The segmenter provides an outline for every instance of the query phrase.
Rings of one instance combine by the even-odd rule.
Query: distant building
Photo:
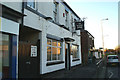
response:
[[[92,55],[96,57],[96,59],[98,59],[102,58],[103,52],[101,49],[93,49],[92,51]]]
[[[86,30],[82,30],[81,33],[81,50],[82,58],[82,62],[83,64],[87,64],[88,63],[88,59],[91,57],[90,50],[94,48],[94,37]]]
[[[107,49],[104,51],[106,55],[115,54],[116,54],[116,50],[112,49]]]

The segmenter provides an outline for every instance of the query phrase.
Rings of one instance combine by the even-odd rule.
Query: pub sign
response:
[[[75,22],[76,31],[77,30],[85,29],[84,28],[84,21],[80,21],[82,22]]]

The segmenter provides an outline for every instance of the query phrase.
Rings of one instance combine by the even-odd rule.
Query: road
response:
[[[106,67],[106,78],[109,79],[115,79],[120,80],[120,63],[119,65],[109,66]],[[119,57],[119,62],[120,60],[120,55],[118,55]]]
[[[119,66],[110,66],[106,68],[106,78],[120,78],[119,75],[120,77],[119,72]]]
[[[44,75],[40,78],[46,79],[47,77],[48,79],[51,78],[49,79],[54,78],[64,78],[62,79],[66,78],[70,78],[74,79],[72,78],[88,79],[92,78],[96,80],[102,80],[100,79],[107,80],[112,80],[110,79],[115,80],[120,80],[120,65],[116,66],[106,66],[106,57],[102,58],[104,59],[98,60],[96,64],[91,64],[93,63],[84,66],[82,65],[77,66],[72,68],[69,70],[63,70],[59,71],[49,74]],[[120,60],[120,56],[119,54],[119,58]]]

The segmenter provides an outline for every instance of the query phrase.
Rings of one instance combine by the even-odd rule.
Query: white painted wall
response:
[[[34,13],[29,11],[25,9],[24,10],[26,11],[24,11],[27,16],[25,16],[24,21],[24,25],[32,28],[41,31],[41,48],[40,52],[41,50],[40,63],[40,73],[42,74],[54,71],[65,68],[65,63],[56,65],[48,66],[46,66],[47,60],[47,40],[46,35],[49,34],[60,37],[60,38],[69,37],[73,38],[76,40],[72,43],[79,45],[79,55],[80,61],[76,61],[71,63],[72,65],[70,66],[74,66],[80,64],[81,64],[81,49],[80,40],[80,36],[75,36],[77,35],[72,36],[72,33],[69,31],[62,28],[57,25],[45,20]],[[45,15],[49,17],[53,17],[53,3],[45,3],[41,2],[43,3],[38,3],[38,6],[37,7],[39,12],[44,14]],[[8,21],[8,22],[7,26],[5,23],[4,25],[5,27],[1,29],[8,32],[9,30],[10,32],[18,35],[19,34],[19,30],[18,27],[14,27],[13,25],[17,25],[16,23],[10,24],[12,23],[11,21]],[[63,5],[60,2],[59,7],[59,22],[61,25],[65,25],[65,17],[63,17],[63,13],[65,13],[65,9]],[[13,3],[9,4],[10,3],[3,3],[6,5],[20,12],[21,10],[21,2],[20,4],[16,3],[18,4]],[[65,61],[65,42],[63,42],[63,54],[62,52],[63,59],[61,60]],[[69,18],[71,17],[71,13],[69,11]],[[70,28],[70,24],[69,22],[69,26]],[[16,30],[16,31],[13,30],[17,29]],[[9,23],[9,22],[11,22],[11,23]],[[9,27],[8,25],[9,24]]]
[[[71,66],[75,66],[76,65],[81,64],[82,61],[81,56],[81,48],[80,37],[76,35],[72,36],[74,37],[75,41],[72,43],[80,46],[79,47],[78,54],[79,52],[78,57],[80,60],[78,61],[72,61]]]
[[[13,34],[19,35],[19,23],[17,23],[13,21],[3,18],[1,18],[1,30],[0,31]]]
[[[17,11],[20,12],[22,11],[22,2],[4,2],[3,0],[2,4],[4,4],[4,5]]]
[[[52,17],[53,19],[53,5],[52,1],[50,2],[38,2],[38,11],[48,17]]]
[[[24,17],[24,25],[26,25],[27,26],[38,30],[42,30],[42,26],[43,22],[44,19],[40,17],[34,13],[30,11],[25,9],[24,12],[27,16]]]
[[[63,17],[63,13],[65,13],[65,9],[63,5],[60,3],[59,6],[59,22],[61,25],[65,25],[65,17]]]
[[[72,33],[54,24],[50,22],[44,22],[43,27],[44,25],[42,32],[42,51],[41,56],[42,54],[41,59],[42,63],[41,64],[41,71],[42,69],[41,74],[43,74],[49,72],[55,71],[61,69],[65,68],[65,63],[56,65],[48,66],[46,66],[47,62],[47,40],[46,35],[49,34],[60,37],[61,38],[68,37],[72,37],[72,34]],[[78,61],[73,62],[71,63],[72,65],[70,66],[74,66],[80,64],[81,64],[81,52],[80,41],[80,37],[76,36],[73,37],[75,40],[74,44],[80,45],[79,46],[79,56],[80,60]],[[62,46],[63,48],[63,49],[62,53],[63,51],[62,55],[63,53],[62,57],[63,57],[62,61],[65,61],[65,43],[64,41]]]
[[[41,58],[40,62],[41,60],[40,65],[40,74],[42,74],[54,71],[65,68],[65,63],[61,64],[54,65],[50,66],[46,66],[47,62],[47,40],[46,35],[49,34],[60,37],[60,38],[69,37],[74,38],[75,40],[74,44],[80,45],[79,46],[79,56],[80,60],[78,61],[73,62],[71,63],[72,65],[70,66],[74,66],[80,64],[81,64],[81,49],[80,40],[80,36],[75,36],[77,35],[72,36],[72,33],[70,31],[66,30],[55,24],[48,21],[46,21],[46,20],[31,12],[25,9],[25,14],[27,14],[27,15],[24,20],[24,25],[38,30],[42,31],[41,34],[41,53],[40,60]],[[62,45],[63,49],[63,52],[62,50],[63,54],[63,59],[61,60],[65,61],[65,49],[64,51],[65,47],[65,42],[63,42],[63,47]],[[61,19],[60,17],[61,21],[63,21],[62,18]],[[62,15],[60,16],[63,16],[63,12]],[[63,10],[64,12],[64,9]]]

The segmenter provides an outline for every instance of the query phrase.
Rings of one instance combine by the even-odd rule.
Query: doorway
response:
[[[70,70],[71,65],[70,54],[70,43],[65,43],[65,68],[68,70]]]
[[[36,54],[31,55],[32,50],[31,47],[32,46],[36,47],[38,49],[37,47],[39,47],[35,44],[33,44],[29,42],[19,42],[19,49],[18,54],[19,52],[19,58],[18,56],[19,60],[19,78],[38,78],[39,74],[39,56],[38,58],[39,54],[36,55]],[[34,52],[36,53],[35,50]],[[38,51],[37,52],[38,54]]]
[[[24,26],[25,27],[21,27],[20,31],[19,42],[18,57],[18,78],[39,78],[40,74],[40,44],[39,33],[41,33],[37,30]]]

